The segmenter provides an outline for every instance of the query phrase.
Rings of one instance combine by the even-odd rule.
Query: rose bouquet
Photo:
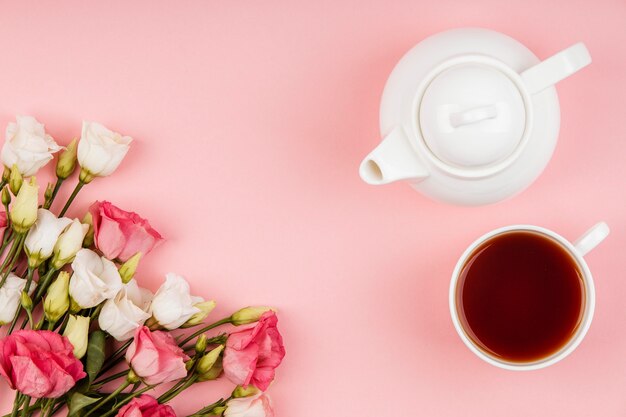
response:
[[[216,303],[191,294],[189,285],[182,276],[170,273],[155,294],[140,287],[135,275],[140,260],[162,241],[161,235],[144,219],[135,213],[125,211],[106,201],[95,201],[81,220],[63,217],[81,189],[97,178],[111,175],[126,156],[132,139],[111,131],[97,123],[83,122],[81,138],[61,148],[45,131],[44,126],[31,117],[17,117],[17,121],[8,125],[0,157],[5,168],[0,185],[3,209],[0,213],[0,323],[3,334],[0,340],[0,375],[16,393],[11,416],[52,416],[63,410],[69,416],[171,417],[177,415],[167,403],[190,386],[224,376],[235,385],[230,397],[218,399],[189,416],[265,417],[273,415],[270,398],[265,394],[285,353],[274,310],[268,307],[247,307],[209,324],[207,319]],[[46,188],[43,201],[39,202],[39,189],[35,174],[57,155],[56,180]],[[79,171],[77,185],[57,215],[51,209],[59,190],[78,167]]]

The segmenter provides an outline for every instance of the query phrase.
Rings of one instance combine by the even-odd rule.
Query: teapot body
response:
[[[414,153],[415,160],[406,164],[418,164],[420,174],[408,175],[404,177],[416,190],[434,199],[454,204],[477,205],[493,203],[517,194],[530,185],[541,173],[551,158],[557,141],[560,123],[559,103],[555,88],[551,85],[533,94],[528,93],[524,87],[520,74],[541,62],[532,52],[519,42],[503,34],[489,30],[476,28],[450,30],[434,35],[422,41],[405,54],[393,70],[384,88],[380,110],[380,129],[383,139],[395,131],[404,138],[399,140],[408,142],[403,145]],[[450,68],[456,68],[468,64],[481,68],[492,68],[515,85],[519,84],[521,115],[507,114],[510,119],[518,117],[524,118],[519,141],[509,153],[491,163],[474,166],[464,166],[465,162],[451,156],[452,162],[444,159],[434,151],[434,145],[425,138],[426,128],[420,120],[424,112],[423,101],[428,99],[424,94],[437,76]],[[483,149],[480,142],[473,143],[460,139],[453,139],[448,150],[471,153],[479,160],[482,153],[487,154],[498,147],[497,143]],[[479,116],[484,109],[478,108],[462,114],[462,118],[482,117],[490,118],[490,114]],[[364,170],[374,167],[379,175],[381,167],[370,161],[361,167],[361,176],[366,180]]]

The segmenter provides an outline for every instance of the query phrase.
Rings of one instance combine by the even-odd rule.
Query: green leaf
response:
[[[105,358],[105,332],[98,330],[90,334],[87,351],[86,370],[90,383],[92,383],[102,368]]]
[[[76,392],[71,395],[69,402],[69,407],[68,416],[76,416],[80,410],[98,401],[101,398],[96,398],[88,397],[82,394]]]

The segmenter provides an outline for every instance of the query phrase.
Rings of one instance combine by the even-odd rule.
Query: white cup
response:
[[[572,353],[581,342],[590,326],[594,312],[595,304],[595,293],[592,275],[583,257],[607,237],[610,229],[606,223],[600,221],[573,243],[570,242],[555,232],[541,227],[530,225],[513,225],[496,229],[480,237],[469,246],[462,255],[457,263],[452,276],[449,293],[449,304],[452,320],[457,332],[467,347],[480,358],[493,365],[504,369],[521,371],[540,369],[556,363]],[[513,231],[530,231],[540,233],[550,238],[570,253],[582,272],[585,291],[585,297],[584,310],[581,322],[576,332],[562,348],[553,354],[533,362],[516,363],[503,360],[486,352],[474,343],[463,327],[457,307],[459,303],[457,299],[459,292],[457,288],[461,272],[468,259],[477,247],[497,235]]]

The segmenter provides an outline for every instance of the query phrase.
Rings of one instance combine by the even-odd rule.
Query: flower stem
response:
[[[101,400],[82,417],[87,417],[102,406],[103,405],[109,401],[114,398],[130,385],[130,380],[129,382],[127,378],[117,389],[108,395],[108,396]]]
[[[80,181],[79,181],[67,201],[65,205],[59,214],[59,217],[65,216],[64,215],[69,208],[75,198],[79,192],[85,184],[84,182]]]
[[[49,209],[55,199],[57,194],[61,187],[64,181],[64,179],[57,177],[57,182],[56,180],[55,186],[49,199],[45,201],[44,205],[43,206],[44,209]]]
[[[33,307],[35,307],[39,301],[40,301],[48,287],[52,278],[52,277],[57,270],[55,268],[51,268],[46,274],[40,281],[33,300]]]
[[[0,289],[4,284],[8,276],[21,253],[23,243],[25,239],[25,234],[16,234],[16,238],[14,239],[10,250],[6,257],[0,266],[0,271],[5,271],[2,276],[2,278],[0,281]]]
[[[56,324],[55,322],[55,330],[59,328],[58,333],[63,334],[66,327],[69,316],[69,312],[66,312],[59,321],[58,320]]]
[[[33,404],[28,407],[29,411],[29,412],[42,408],[42,400],[40,399],[36,401]],[[22,395],[18,401],[17,397],[21,394],[18,393],[18,395],[16,395],[16,401],[14,402],[14,406],[16,414],[19,413],[19,408],[22,403],[24,399]],[[13,413],[8,413],[1,417],[11,417]]]
[[[113,368],[123,359],[123,355],[126,350],[130,345],[134,339],[130,339],[117,349],[107,360],[107,361],[99,373],[101,375],[105,373]]]
[[[18,392],[16,392],[16,396],[15,397],[12,411],[10,415],[12,417],[17,417],[18,411],[23,399],[21,396],[22,395]]]
[[[184,385],[188,377],[184,377],[186,378],[180,380],[168,390],[161,395],[157,399],[159,403],[163,403],[167,401],[167,397],[182,386],[183,385]]]
[[[4,232],[1,246],[0,247],[0,254],[4,253],[5,250],[8,245],[13,239],[15,235],[10,227],[7,227]],[[8,222],[8,218],[7,216],[7,220]]]
[[[90,321],[92,322],[98,319],[100,312],[102,309],[104,305],[104,303],[101,303],[91,312],[90,317]]]
[[[59,411],[64,407],[64,404],[62,403],[58,403],[60,404],[56,404],[51,410],[47,417],[51,417]],[[41,417],[43,417],[42,415]]]
[[[28,294],[32,281],[34,273],[34,269],[29,267],[27,274],[27,281],[25,286],[24,291]],[[19,305],[13,320],[7,334],[8,335],[12,333],[18,320],[22,307],[23,306]],[[32,316],[30,312],[27,312],[29,317],[29,321],[31,322],[31,328],[32,326]]]
[[[105,379],[95,381],[91,386],[92,388],[97,389],[98,389],[104,385],[115,380],[128,375],[129,370],[125,370],[118,373],[108,376],[110,377],[103,378]]]
[[[32,399],[28,396],[25,396],[25,400],[23,405],[22,408],[21,417],[27,417],[29,414],[28,410],[29,412],[30,399]]]
[[[43,417],[50,416],[53,410],[57,400],[52,398],[47,400],[41,408],[40,417]]]
[[[108,417],[112,415],[120,408],[124,405],[129,402],[134,398],[144,393],[153,388],[152,386],[147,386],[142,389],[133,393],[126,398],[120,401],[109,411],[101,416],[102,417]],[[86,417],[89,413],[84,416],[82,417]]]
[[[159,403],[165,403],[173,399],[183,391],[188,388],[196,382],[200,375],[194,374],[191,378],[184,380],[183,379],[184,383],[178,387],[172,389],[158,398]]]
[[[214,408],[219,407],[225,405],[227,401],[229,401],[232,397],[232,396],[224,400],[223,398],[199,410],[192,414],[187,416],[188,417],[198,417],[203,416],[212,411]]]
[[[230,316],[228,317],[220,320],[216,322],[202,328],[187,337],[179,343],[179,346],[183,346],[193,339],[199,336],[205,332],[225,324],[231,323],[231,318]]]

